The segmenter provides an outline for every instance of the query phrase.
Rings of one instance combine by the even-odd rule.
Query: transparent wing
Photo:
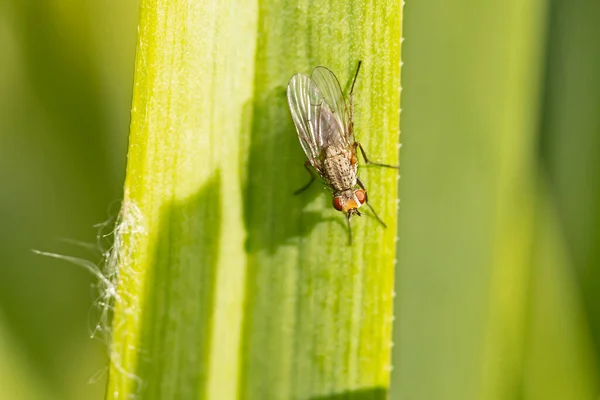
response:
[[[323,87],[327,92],[326,98],[314,80],[303,74],[299,73],[293,76],[288,84],[287,93],[289,107],[298,135],[301,145],[307,157],[318,171],[323,172],[324,148],[330,146],[345,148],[354,143],[352,135],[348,133],[347,126],[340,114],[340,110],[345,111],[344,107],[345,101],[338,82],[332,72],[323,67],[319,67],[314,71],[323,70],[323,75],[330,81]],[[332,107],[327,100],[334,101],[333,95],[337,96]],[[328,78],[325,73],[329,74]]]
[[[325,102],[328,107],[322,114],[330,113],[327,116],[323,115],[326,121],[322,121],[331,128],[326,131],[330,134],[341,134],[343,140],[343,144],[347,146],[354,143],[354,139],[349,129],[349,114],[348,105],[342,91],[340,83],[333,72],[326,67],[320,66],[314,69],[311,76],[312,80],[317,87]],[[326,142],[337,141],[341,138],[325,137]]]
[[[298,73],[290,79],[287,89],[287,94],[288,102],[293,121],[297,131],[300,143],[307,157],[313,164],[316,168],[315,162],[319,162],[322,148],[319,125],[321,104],[323,104],[323,99],[317,88],[309,77],[304,74]]]

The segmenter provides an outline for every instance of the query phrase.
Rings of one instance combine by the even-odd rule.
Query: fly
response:
[[[307,159],[304,165],[311,177],[307,184],[294,193],[298,194],[307,189],[316,179],[313,168],[333,192],[333,208],[346,214],[349,234],[349,244],[353,243],[350,221],[353,215],[361,216],[359,209],[363,204],[367,205],[377,220],[386,228],[386,225],[368,202],[367,191],[357,174],[358,168],[357,149],[359,149],[366,164],[398,169],[397,166],[373,162],[369,160],[361,144],[355,140],[353,132],[353,91],[361,64],[359,60],[347,100],[342,91],[340,83],[332,71],[323,66],[315,67],[310,77],[301,73],[295,74],[290,80],[287,87],[287,97],[290,110],[300,143]]]

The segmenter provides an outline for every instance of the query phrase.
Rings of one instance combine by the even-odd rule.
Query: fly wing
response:
[[[320,121],[321,107],[323,103],[323,98],[312,80],[306,74],[298,73],[290,79],[287,89],[287,98],[292,118],[296,128],[300,143],[307,157],[311,162],[315,168],[320,169],[322,144],[320,129]]]
[[[349,111],[345,96],[343,94],[340,83],[332,71],[325,67],[319,66],[314,69],[311,76],[312,80],[317,87],[319,92],[322,96],[327,107],[322,107],[321,119],[321,129],[324,130],[323,137],[325,143],[340,145],[346,147],[354,143],[354,139],[349,128]]]

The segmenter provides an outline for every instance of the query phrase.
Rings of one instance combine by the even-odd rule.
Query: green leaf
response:
[[[115,242],[116,292],[108,399],[189,399],[385,399],[389,382],[395,245],[397,171],[362,167],[359,173],[369,191],[370,202],[390,228],[384,229],[367,211],[352,220],[354,244],[348,247],[345,217],[331,208],[331,196],[318,183],[297,197],[291,194],[309,179],[303,167],[303,156],[286,104],[285,91],[288,80],[296,72],[308,73],[319,64],[331,68],[347,89],[359,59],[364,61],[355,91],[355,134],[373,161],[397,164],[399,123],[401,6],[397,1],[382,0],[327,3],[312,1],[290,2],[269,1],[228,3],[207,1],[145,0],[141,5],[130,142],[124,203]]]
[[[597,72],[600,67],[600,49],[597,45],[600,29],[598,18],[600,14],[600,2],[589,0],[566,1],[558,0],[553,2],[550,11],[550,30],[547,79],[547,89],[545,93],[545,108],[542,121],[545,134],[542,143],[544,166],[548,172],[550,183],[563,229],[566,243],[580,288],[586,315],[593,338],[596,358],[600,360],[600,248],[600,210],[598,206],[600,199],[600,159],[597,152],[600,147],[600,76]],[[600,373],[597,383],[600,388]]]
[[[539,191],[540,195],[536,209],[536,219],[533,266],[530,288],[530,304],[528,326],[526,337],[522,391],[524,399],[567,399],[598,400],[598,365],[593,343],[593,333],[586,318],[583,297],[578,290],[576,276],[567,252],[556,209],[551,200],[545,181]]]
[[[7,327],[5,315],[0,311],[0,353],[2,356],[0,359],[0,382],[1,394],[4,398],[49,400],[58,398],[49,385],[46,384],[35,368],[34,364],[25,352],[21,352],[19,348],[20,342],[10,335]]]
[[[518,399],[521,391],[534,233],[537,178],[535,153],[538,130],[539,94],[542,83],[545,3],[539,0],[510,0],[505,2],[432,0],[414,3],[407,25],[406,69],[403,76],[408,86],[403,101],[411,107],[403,121],[403,129],[408,133],[403,167],[407,172],[401,182],[402,198],[399,251],[399,303],[402,322],[397,336],[398,366],[393,377],[395,398],[415,400]]]

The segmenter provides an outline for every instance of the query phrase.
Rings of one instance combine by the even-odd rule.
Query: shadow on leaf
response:
[[[267,93],[258,92],[252,108],[245,112],[252,116],[243,119],[251,121],[250,146],[245,188],[244,215],[248,236],[246,247],[250,254],[264,248],[270,253],[275,252],[278,246],[291,243],[293,239],[308,235],[316,225],[325,220],[321,211],[307,211],[305,207],[321,195],[324,202],[327,195],[320,180],[316,180],[307,190],[295,196],[294,192],[306,184],[310,177],[303,166],[306,159],[303,153],[293,124],[289,114],[284,87],[279,87]]]
[[[157,249],[148,272],[144,311],[141,331],[145,336],[141,339],[140,360],[136,374],[144,384],[140,391],[140,398],[188,399],[197,397],[196,388],[205,388],[208,374],[208,361],[211,342],[215,288],[221,232],[221,180],[218,172],[196,195],[186,201],[169,205],[161,211],[158,243],[150,248]]]
[[[387,388],[379,387],[374,388],[370,388],[344,392],[335,394],[322,396],[314,397],[309,398],[308,400],[383,400],[387,399],[388,392]]]

